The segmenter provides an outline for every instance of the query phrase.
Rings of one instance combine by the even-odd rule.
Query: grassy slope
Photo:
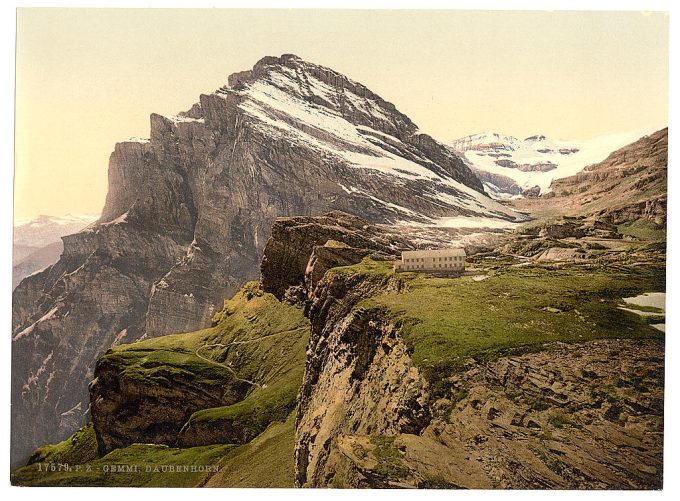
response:
[[[490,278],[477,282],[468,276],[457,278],[437,278],[429,275],[409,273],[399,276],[408,283],[408,290],[399,294],[389,293],[364,300],[357,307],[384,311],[402,325],[402,335],[411,349],[414,362],[437,388],[443,380],[471,360],[488,360],[507,354],[537,350],[546,342],[582,342],[595,339],[640,337],[661,338],[663,334],[652,328],[644,317],[617,309],[623,298],[644,292],[665,290],[665,269],[586,268],[581,266],[549,267],[532,265],[500,267],[490,273]],[[365,261],[359,265],[334,269],[335,273],[393,273],[388,264]],[[558,309],[562,312],[550,312],[544,308]]]
[[[141,487],[192,487],[196,486],[219,487],[294,487],[294,468],[293,461],[295,412],[292,412],[284,422],[274,422],[261,434],[249,443],[241,446],[231,445],[218,445],[179,449],[162,445],[136,444],[126,448],[113,451],[102,458],[82,462],[76,460],[78,451],[72,447],[69,438],[60,445],[61,456],[52,455],[43,463],[30,465],[16,470],[12,476],[12,484],[34,486],[118,486]],[[198,465],[218,467],[218,472],[190,472],[160,473],[146,470],[147,465],[152,468],[161,465]],[[138,472],[105,472],[103,467],[113,465],[138,465]],[[67,463],[72,466],[82,465],[78,471],[48,471],[51,463],[57,468],[59,463]],[[96,443],[93,450],[96,455]],[[92,430],[91,423],[87,428]]]
[[[208,383],[231,379],[231,372],[220,365],[226,363],[236,370],[239,377],[260,379],[264,382],[279,375],[284,369],[277,360],[253,360],[250,355],[257,350],[271,356],[270,345],[284,343],[286,348],[295,349],[304,338],[308,323],[301,309],[279,302],[273,295],[262,293],[257,282],[249,282],[231,299],[225,301],[223,310],[214,316],[217,326],[195,332],[169,335],[116,347],[104,355],[102,359],[119,366],[126,376],[144,379],[154,379],[184,372]],[[195,353],[200,349],[200,355],[218,363],[207,362]],[[249,341],[253,343],[230,345],[235,341]],[[204,347],[212,344],[220,344],[224,346]],[[265,339],[272,334],[272,339]]]
[[[228,326],[231,335],[221,340],[207,338],[204,344],[215,343],[227,344],[233,340],[253,342],[232,346],[228,349],[217,347],[200,352],[205,356],[235,368],[240,376],[261,383],[243,401],[229,406],[202,410],[192,414],[189,423],[211,422],[217,426],[223,421],[232,421],[260,432],[273,420],[283,421],[294,408],[304,369],[305,354],[309,333],[309,322],[303,315],[301,309],[277,301],[274,296],[256,291],[259,295],[250,300],[243,301],[250,293],[247,287],[232,300],[225,302],[225,309],[215,317],[220,320],[220,327]]]
[[[247,444],[230,451],[219,464],[220,471],[207,479],[205,486],[210,487],[294,487],[294,463],[293,454],[295,435],[295,414],[293,411],[284,422],[274,422],[259,436]]]
[[[191,422],[229,420],[250,424],[260,432],[273,420],[284,420],[294,406],[304,367],[304,359],[310,325],[300,309],[280,302],[272,295],[260,292],[257,282],[250,282],[230,300],[225,301],[224,309],[215,316],[216,327],[186,334],[169,335],[115,348],[102,358],[119,366],[126,376],[144,379],[171,378],[173,374],[187,374],[198,380],[209,382],[229,381],[233,373],[223,366],[229,366],[239,377],[261,383],[242,402],[229,406],[199,411],[190,418]],[[208,362],[198,356],[197,352],[214,363]]]
[[[651,221],[643,219],[640,219],[633,222],[625,223],[618,226],[617,231],[624,235],[630,235],[646,241],[666,241],[666,232],[665,227],[658,225]]]
[[[205,473],[174,474],[128,473],[105,474],[98,468],[104,464],[215,464],[228,453],[230,475],[226,476],[226,481],[252,471],[253,465],[247,459],[254,453],[285,459],[268,462],[267,475],[271,476],[272,486],[289,486],[293,483],[292,463],[293,449],[292,426],[286,419],[295,406],[298,390],[301,383],[310,326],[301,309],[279,302],[273,295],[262,293],[257,282],[250,282],[230,300],[225,301],[224,309],[214,317],[215,327],[191,333],[165,336],[114,348],[103,357],[120,368],[129,377],[151,380],[162,378],[170,384],[174,376],[181,374],[201,381],[212,382],[229,381],[233,376],[227,365],[240,377],[261,383],[242,402],[229,406],[199,411],[190,418],[195,421],[209,421],[218,426],[222,420],[233,420],[250,425],[258,432],[265,431],[249,444],[240,447],[226,444],[174,450],[165,446],[135,444],[127,448],[113,451],[102,459],[95,459],[91,449],[76,444],[91,443],[97,451],[92,426],[85,427],[87,442],[82,438],[74,440],[81,432],[55,446],[47,446],[37,450],[42,461],[89,465],[98,471],[60,472],[40,473],[38,464],[22,468],[15,472],[14,480],[23,485],[92,485],[191,486],[204,480]],[[205,361],[196,354],[197,349],[201,355],[216,363]],[[270,423],[285,421],[286,425],[275,423],[265,430]],[[204,347],[216,343],[223,346]]]
[[[47,463],[66,463],[73,464],[91,461],[97,459],[97,451],[98,447],[92,422],[90,422],[63,441],[55,445],[47,445],[37,449],[29,460],[32,463],[40,462]]]

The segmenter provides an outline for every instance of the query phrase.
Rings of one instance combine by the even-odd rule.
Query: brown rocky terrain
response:
[[[323,471],[302,479],[313,485],[343,484],[364,487],[403,487],[537,489],[655,489],[661,488],[663,416],[663,345],[655,341],[631,342],[617,340],[592,342],[581,345],[554,345],[540,353],[506,358],[476,367],[452,378],[455,388],[466,395],[450,409],[451,402],[439,401],[434,404],[434,418],[418,433],[401,433],[390,438],[388,445],[352,430],[336,435]],[[391,463],[386,464],[386,449],[392,452]]]
[[[200,486],[285,485],[293,475],[297,487],[339,487],[657,489],[662,486],[664,351],[663,335],[635,314],[617,309],[622,297],[663,287],[663,275],[653,262],[635,261],[610,250],[612,267],[608,275],[598,265],[512,266],[504,256],[470,256],[470,277],[442,278],[392,273],[391,262],[402,248],[418,248],[429,238],[427,246],[446,245],[446,231],[437,245],[434,233],[393,232],[349,214],[334,212],[318,217],[281,218],[275,222],[261,263],[261,281],[248,284],[213,318],[214,327],[192,333],[164,336],[111,349],[99,360],[90,394],[98,454],[139,454],[139,443],[171,445],[179,456],[198,446],[237,447],[223,456],[221,472],[204,476]],[[560,222],[528,226],[524,235],[541,240],[598,239],[622,240],[611,224],[568,217]],[[474,322],[470,328],[449,326],[470,308]],[[428,327],[416,337],[412,329],[431,321],[436,328]],[[448,358],[448,343],[455,343],[454,359]],[[477,348],[497,336],[487,350]],[[26,466],[21,478],[34,478]]]
[[[157,364],[152,374],[142,377],[131,370],[125,370],[130,364],[129,360],[122,361],[112,353],[99,359],[96,371],[96,378],[91,385],[91,410],[99,444],[100,455],[104,455],[114,449],[124,447],[134,443],[149,443],[175,445],[181,429],[193,413],[201,409],[231,405],[244,399],[251,385],[224,371],[208,372],[211,368],[207,362],[203,373],[173,370],[166,365]]]

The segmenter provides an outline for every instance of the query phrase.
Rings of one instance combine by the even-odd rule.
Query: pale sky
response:
[[[251,68],[262,56],[289,53],[332,68],[360,82],[405,112],[422,130],[443,141],[487,130],[523,137],[539,133],[559,139],[585,139],[606,134],[667,125],[668,92],[668,17],[665,13],[611,12],[432,11],[190,10],[19,9],[17,16],[15,220],[44,214],[100,213],[106,195],[108,159],[115,143],[134,136],[149,137],[149,113],[173,114],[189,108],[200,96],[225,84],[229,74]]]

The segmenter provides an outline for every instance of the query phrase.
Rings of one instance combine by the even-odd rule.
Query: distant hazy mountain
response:
[[[64,216],[52,216],[42,215],[35,219],[19,221],[14,225],[13,258],[13,272],[12,289],[16,287],[23,278],[52,264],[57,261],[63,249],[62,236],[76,233],[95,221],[99,217],[95,215],[74,215],[68,214]]]
[[[521,195],[535,196],[549,191],[551,183],[555,180],[574,175],[581,171],[587,166],[604,160],[611,152],[636,140],[648,131],[634,131],[597,137],[586,141],[567,141],[551,139],[539,134],[523,139],[491,132],[472,135],[452,141],[450,145],[467,163],[483,182],[488,193],[497,198],[508,198]]]
[[[96,220],[100,216],[94,215],[74,215],[68,214],[63,216],[55,216],[41,215],[34,219],[30,220],[20,220],[15,222],[14,229],[14,237],[13,241],[15,246],[19,245],[30,246],[35,248],[39,248],[55,242],[60,241],[62,236],[78,232]]]

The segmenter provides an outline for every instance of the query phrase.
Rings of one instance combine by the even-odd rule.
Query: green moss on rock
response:
[[[506,355],[540,350],[544,344],[558,341],[576,343],[605,338],[662,338],[663,334],[651,327],[649,320],[618,308],[622,299],[645,292],[665,290],[665,269],[658,267],[605,267],[576,265],[556,267],[533,265],[496,267],[489,277],[480,281],[468,276],[457,278],[439,278],[424,274],[399,274],[407,285],[400,293],[391,292],[365,299],[355,308],[375,311],[377,315],[389,316],[401,329],[401,334],[412,352],[413,361],[435,386],[472,361],[487,361]],[[373,272],[391,273],[382,263],[366,260],[359,265],[334,270],[347,274]]]
[[[28,464],[43,463],[66,463],[87,462],[97,458],[97,442],[92,422],[88,422],[87,424],[63,441],[54,445],[47,445],[37,449],[28,461]]]

